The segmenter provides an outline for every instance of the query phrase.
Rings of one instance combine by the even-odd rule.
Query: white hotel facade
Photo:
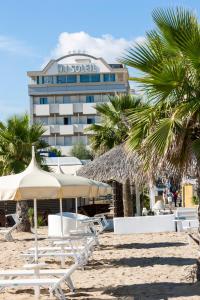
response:
[[[76,53],[67,55],[56,60],[51,60],[42,71],[30,71],[27,73],[30,80],[28,87],[30,102],[30,110],[31,122],[35,123],[39,122],[43,124],[46,130],[43,137],[49,144],[61,150],[63,155],[69,155],[72,146],[81,141],[87,146],[89,146],[89,133],[84,131],[90,124],[96,123],[100,123],[100,117],[96,114],[95,106],[97,103],[108,102],[110,96],[129,92],[128,71],[122,64],[109,64],[102,58],[97,58],[87,54]]]

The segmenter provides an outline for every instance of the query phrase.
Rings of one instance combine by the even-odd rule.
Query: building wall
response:
[[[128,70],[119,64],[108,65],[102,58],[96,58],[92,56],[84,54],[72,54],[59,59],[50,61],[42,71],[27,72],[30,79],[29,88],[31,123],[42,123],[45,129],[44,138],[51,146],[55,146],[61,150],[65,154],[69,154],[71,147],[81,140],[88,148],[89,144],[89,132],[86,133],[85,130],[90,124],[102,122],[97,114],[95,107],[97,103],[109,102],[109,97],[117,94],[126,93],[129,91],[128,76]]]

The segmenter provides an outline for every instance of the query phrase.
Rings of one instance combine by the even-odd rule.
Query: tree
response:
[[[143,90],[151,102],[151,106],[142,111],[134,111],[130,114],[129,119],[132,123],[132,129],[130,132],[128,143],[130,149],[138,149],[145,160],[145,165],[148,170],[155,170],[156,167],[166,162],[172,167],[179,171],[183,174],[191,171],[191,166],[196,166],[196,174],[199,184],[198,193],[200,196],[200,89],[200,27],[196,16],[191,12],[182,8],[175,9],[158,9],[154,10],[152,15],[156,28],[147,33],[145,43],[129,49],[122,61],[129,66],[137,69],[142,72],[142,76],[132,79],[138,82]],[[200,258],[198,261],[197,279],[200,280]]]
[[[136,108],[137,107],[142,107],[143,103],[141,97],[139,97],[128,95],[118,95],[110,97],[110,98],[108,103],[102,103],[96,105],[96,109],[101,118],[101,124],[93,124],[88,127],[86,131],[92,131],[93,133],[90,139],[91,145],[92,150],[98,155],[102,154],[109,150],[115,146],[120,144],[124,142],[128,135],[129,126],[128,121],[126,115],[127,110]]]
[[[129,123],[126,114],[128,110],[133,109],[140,107],[143,107],[143,103],[140,97],[133,96],[129,95],[119,95],[110,98],[110,102],[96,105],[96,109],[99,114],[101,118],[101,124],[93,124],[89,126],[87,130],[93,132],[93,134],[90,139],[93,152],[99,155],[104,153],[109,150],[115,146],[125,142],[125,141],[128,136],[129,127]],[[128,179],[123,185],[123,198],[124,216],[133,216],[133,204],[131,200],[130,191],[130,182]]]
[[[71,155],[78,158],[79,159],[83,159],[81,160],[88,159],[92,159],[92,157],[91,153],[86,147],[83,143],[83,142],[80,141],[79,143],[75,144],[71,150]]]
[[[22,116],[15,116],[8,119],[6,123],[0,123],[0,155],[1,175],[6,175],[18,173],[22,171],[27,167],[30,162],[31,158],[32,145],[35,145],[35,149],[47,148],[48,144],[42,140],[42,135],[45,131],[41,124],[37,124],[29,125],[29,118],[26,114]],[[18,230],[23,231],[30,231],[30,223],[28,219],[28,206],[26,201],[18,201],[17,204],[16,211],[19,217],[23,218],[19,227],[18,225]],[[36,150],[36,158],[39,164],[41,165],[42,159]]]

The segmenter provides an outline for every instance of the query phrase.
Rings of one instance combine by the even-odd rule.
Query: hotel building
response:
[[[30,71],[27,73],[30,80],[28,87],[30,99],[30,115],[32,123],[42,122],[46,130],[43,137],[46,142],[62,151],[62,155],[69,155],[72,146],[81,141],[87,146],[89,145],[89,133],[84,131],[89,125],[95,123],[100,123],[100,117],[96,114],[95,105],[98,103],[108,102],[110,96],[117,94],[128,93],[130,89],[128,81],[128,70],[121,64],[109,64],[102,58],[97,58],[87,54],[73,53],[60,58],[56,60],[52,60],[40,71]]]

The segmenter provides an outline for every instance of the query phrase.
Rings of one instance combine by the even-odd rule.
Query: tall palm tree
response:
[[[132,79],[138,82],[152,103],[151,106],[143,111],[132,111],[129,121],[132,121],[132,129],[130,132],[128,144],[131,149],[139,149],[143,155],[148,169],[153,169],[160,164],[167,161],[170,165],[184,173],[190,171],[190,167],[195,163],[196,167],[196,174],[199,183],[198,188],[198,194],[200,199],[200,93],[200,27],[196,16],[190,11],[180,8],[174,9],[155,9],[152,14],[156,28],[147,33],[145,43],[129,49],[122,61],[129,66],[137,69],[142,72],[142,76]],[[200,281],[200,260],[199,258],[197,277]]]
[[[127,110],[133,109],[137,107],[142,107],[143,105],[141,98],[129,95],[118,95],[120,96],[111,97],[108,103],[97,104],[96,109],[99,114],[101,118],[101,124],[93,124],[89,126],[87,130],[93,132],[91,139],[91,145],[93,152],[97,155],[102,154],[115,146],[125,142],[126,138],[128,137],[129,123],[126,114]],[[124,216],[133,216],[133,201],[131,200],[130,189],[130,182],[127,178],[123,185],[123,206]],[[123,214],[120,211],[119,215]]]
[[[18,173],[24,170],[28,165],[31,159],[31,151],[32,145],[35,145],[36,150],[43,148],[48,147],[48,144],[42,139],[42,135],[45,131],[41,124],[37,124],[29,125],[29,118],[26,114],[22,116],[15,116],[8,119],[6,123],[0,123],[0,171],[1,175],[6,175]],[[26,201],[19,201],[17,205],[16,209],[18,216],[22,218],[22,222],[18,228],[18,230],[25,231],[30,231],[30,224],[28,218],[28,206]],[[36,158],[39,164],[41,164],[41,158],[36,151]]]
[[[91,147],[94,152],[98,155],[102,154],[109,150],[115,146],[120,144],[124,142],[128,136],[129,124],[128,120],[126,116],[126,111],[135,108],[142,107],[143,105],[141,98],[139,97],[128,95],[118,95],[110,98],[108,103],[102,103],[96,105],[96,109],[101,118],[101,124],[93,124],[88,127],[87,131],[92,131],[93,133],[90,139],[91,143]]]

